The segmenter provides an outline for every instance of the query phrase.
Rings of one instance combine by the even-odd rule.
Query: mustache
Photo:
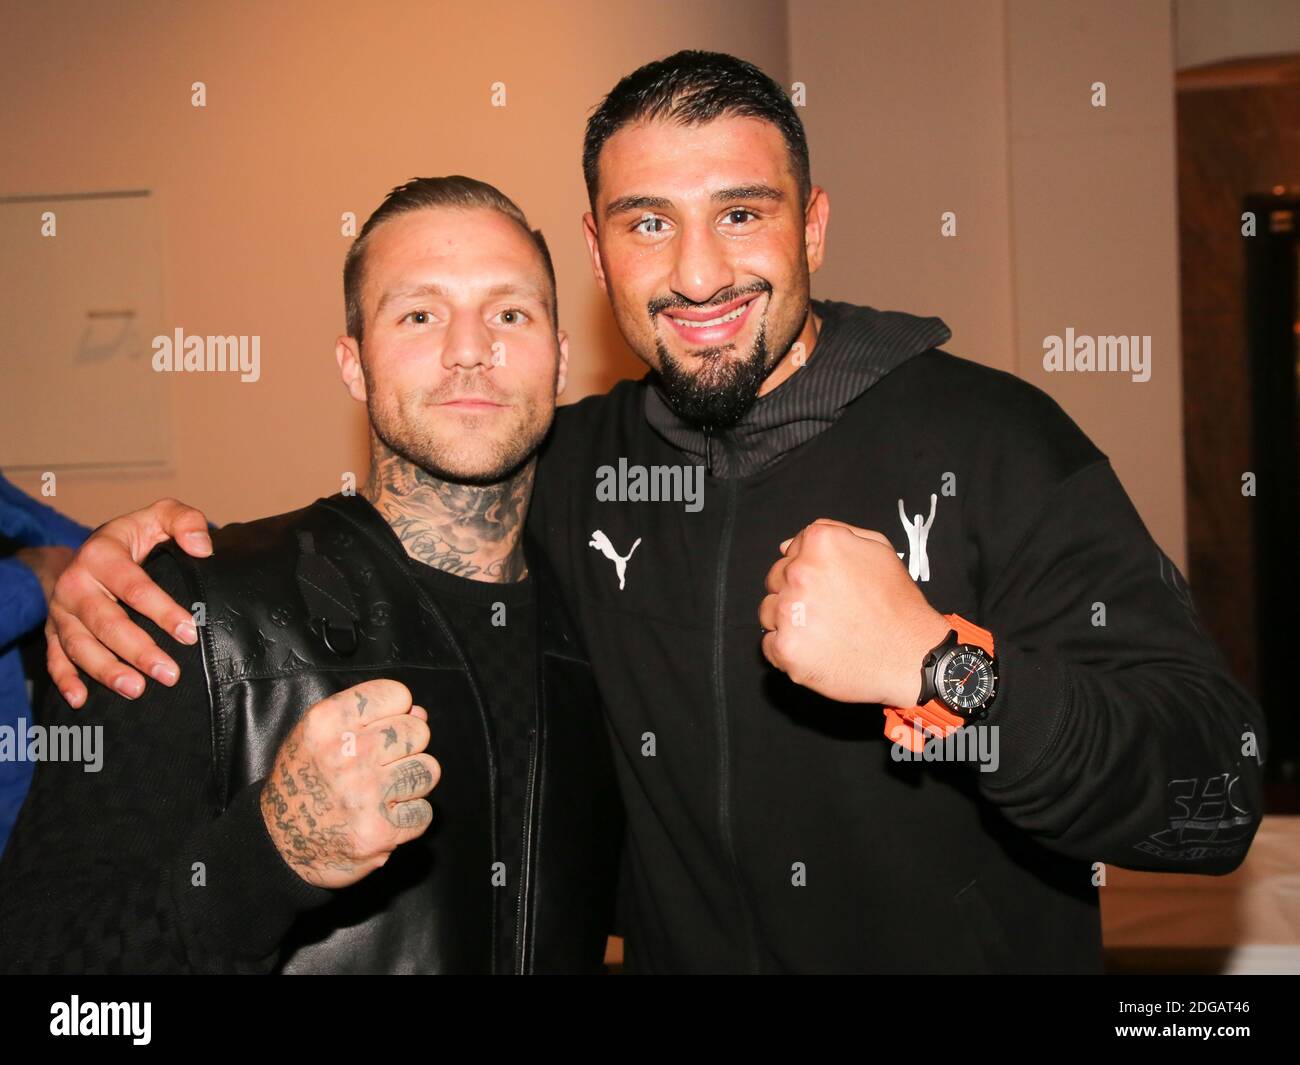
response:
[[[425,394],[426,402],[434,405],[459,401],[481,401],[509,405],[511,398],[509,394],[480,382],[476,385],[470,386],[459,383],[445,385]]]
[[[734,287],[726,290],[705,303],[696,303],[676,297],[657,297],[648,301],[647,308],[651,318],[667,310],[680,309],[690,309],[699,310],[722,306],[745,297],[771,291],[771,285],[764,281],[741,287]]]

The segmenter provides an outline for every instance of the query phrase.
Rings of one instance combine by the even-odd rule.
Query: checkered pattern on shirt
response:
[[[510,972],[513,968],[514,934],[518,896],[530,751],[535,724],[537,668],[536,609],[533,599],[507,605],[504,625],[493,625],[494,604],[486,602],[473,602],[443,595],[438,601],[464,648],[483,692],[496,739],[498,775],[498,852],[495,859],[506,864],[506,885],[496,891],[499,935],[498,971]]]

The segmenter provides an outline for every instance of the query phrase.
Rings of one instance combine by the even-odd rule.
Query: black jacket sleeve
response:
[[[200,650],[166,640],[153,624],[130,612],[160,646],[166,646],[182,670],[178,684],[170,689],[151,682],[139,700],[129,702],[90,680],[86,706],[74,712],[54,689],[42,706],[39,724],[52,737],[52,729],[79,730],[82,760],[39,761],[32,785],[0,864],[0,969],[11,972],[116,973],[267,972],[275,965],[279,946],[297,914],[331,898],[334,893],[304,882],[281,858],[264,825],[259,807],[260,781],[238,792],[224,811],[219,808],[213,773],[210,714]],[[175,562],[156,551],[145,567],[169,595],[182,597],[183,583]]]
[[[1000,665],[999,692],[986,723],[1000,727],[998,771],[979,774],[981,791],[1014,823],[1067,856],[1144,870],[1220,874],[1238,867],[1262,818],[1265,727],[1262,709],[1230,674],[1222,655],[1202,627],[1183,575],[1150,535],[1107,459],[1094,456],[1039,493],[1004,466],[1010,492],[1033,501],[1012,521],[1002,512],[986,542],[980,624],[992,632]],[[1056,434],[1083,434],[1053,403],[1047,414]]]

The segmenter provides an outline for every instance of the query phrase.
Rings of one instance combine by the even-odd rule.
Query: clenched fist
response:
[[[913,707],[920,693],[922,660],[927,652],[942,640],[950,628],[945,618],[930,606],[883,534],[821,518],[781,545],[782,555],[768,573],[758,617],[763,628],[762,649],[767,660],[797,683],[836,701]]]
[[[284,859],[305,880],[320,887],[339,888],[353,884],[384,864],[397,846],[421,835],[432,821],[432,808],[424,798],[440,779],[440,764],[424,751],[430,739],[426,710],[413,706],[410,691],[397,681],[368,680],[311,706],[283,742],[261,792],[261,809],[268,831]]]

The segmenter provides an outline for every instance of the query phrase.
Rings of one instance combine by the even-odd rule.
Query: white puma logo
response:
[[[930,497],[930,510],[928,518],[923,522],[920,513],[916,514],[914,521],[909,521],[905,513],[903,499],[898,500],[899,515],[909,540],[909,574],[914,580],[929,581],[930,573],[926,545],[929,531],[934,519],[938,496],[932,493]],[[897,552],[899,559],[903,558],[903,552]]]
[[[637,538],[626,556],[621,556],[617,553],[609,539],[600,529],[593,531],[588,546],[597,550],[608,559],[614,562],[618,579],[620,591],[624,589],[627,562],[641,542],[641,538]]]

